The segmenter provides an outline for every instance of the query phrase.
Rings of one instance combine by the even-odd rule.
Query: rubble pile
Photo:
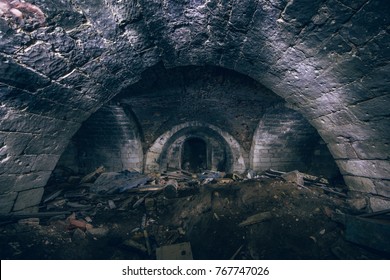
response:
[[[363,214],[365,209],[351,209],[347,197],[347,190],[341,186],[333,186],[324,178],[316,177],[296,171],[288,172],[269,170],[260,174],[250,171],[243,174],[227,174],[222,172],[210,171],[194,174],[181,170],[173,170],[158,174],[143,174],[135,171],[105,172],[104,167],[100,167],[93,172],[83,177],[68,174],[67,183],[54,185],[47,188],[38,213],[27,213],[0,216],[0,233],[3,259],[23,258],[32,259],[213,259],[349,259],[380,258],[375,253],[359,248],[345,240],[344,233],[347,214]],[[187,254],[180,255],[180,250]]]

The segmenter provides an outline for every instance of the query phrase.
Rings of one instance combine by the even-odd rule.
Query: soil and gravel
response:
[[[356,210],[351,209],[344,198],[314,187],[304,187],[276,178],[261,178],[241,181],[216,182],[202,185],[179,192],[178,197],[166,198],[162,191],[152,192],[146,198],[144,193],[129,192],[100,195],[85,193],[85,195],[75,195],[75,191],[83,193],[81,189],[69,189],[67,193],[74,193],[55,200],[61,208],[61,198],[68,197],[67,202],[74,207],[69,214],[45,218],[3,222],[0,228],[0,259],[156,259],[156,248],[183,242],[190,242],[194,259],[370,259],[385,259],[390,257],[378,252],[345,241],[343,218],[344,214],[356,214]],[[253,219],[254,215],[266,218]]]

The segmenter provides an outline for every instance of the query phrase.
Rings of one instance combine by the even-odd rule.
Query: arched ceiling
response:
[[[138,81],[142,72],[160,62],[169,68],[188,65],[212,65],[231,69],[255,79],[296,107],[312,124],[327,143],[350,187],[389,196],[389,106],[390,2],[377,0],[208,0],[144,0],[122,1],[107,0],[87,1],[35,0],[29,5],[15,1],[1,0],[0,5],[0,163],[0,190],[9,200],[25,189],[26,178],[34,181],[33,187],[37,189],[43,186],[71,137],[91,114],[122,90]],[[10,9],[16,2],[23,17],[17,16]]]

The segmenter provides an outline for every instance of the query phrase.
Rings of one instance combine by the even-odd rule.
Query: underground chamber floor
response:
[[[179,193],[177,197],[167,199],[163,192],[155,192],[149,195],[128,192],[97,195],[77,196],[75,190],[69,190],[61,197],[67,197],[68,201],[73,199],[73,211],[68,215],[60,215],[48,218],[22,220],[17,222],[2,224],[0,228],[0,258],[6,259],[156,259],[156,250],[162,247],[182,243],[190,244],[193,259],[353,259],[388,259],[388,255],[348,242],[344,238],[345,228],[340,216],[344,213],[353,213],[344,198],[324,191],[318,188],[307,188],[278,179],[263,178],[236,182],[232,181],[212,183],[201,185],[191,191]]]

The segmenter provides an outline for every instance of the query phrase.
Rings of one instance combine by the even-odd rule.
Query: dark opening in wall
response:
[[[207,145],[205,141],[199,138],[191,138],[186,140],[183,144],[181,161],[182,165],[182,169],[187,170],[191,172],[198,172],[208,169],[207,160]]]

